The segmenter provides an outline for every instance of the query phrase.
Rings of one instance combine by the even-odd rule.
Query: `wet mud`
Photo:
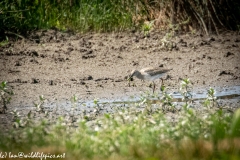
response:
[[[215,88],[228,88],[240,85],[240,35],[236,32],[227,32],[220,35],[212,35],[207,37],[200,34],[196,34],[186,33],[182,35],[176,35],[164,45],[163,40],[166,33],[156,31],[152,32],[146,38],[143,33],[137,32],[113,33],[94,33],[82,34],[64,33],[53,30],[42,30],[31,33],[26,39],[20,39],[5,46],[0,48],[0,81],[7,81],[9,86],[12,87],[15,94],[12,98],[11,102],[8,106],[9,110],[17,109],[21,111],[33,107],[33,102],[39,100],[39,95],[44,95],[48,103],[65,103],[69,101],[74,94],[78,97],[78,101],[88,102],[98,98],[102,100],[111,101],[124,97],[137,96],[146,91],[152,91],[149,87],[149,83],[136,79],[133,80],[134,84],[129,86],[125,76],[129,75],[132,69],[140,69],[146,67],[160,67],[172,69],[165,77],[164,84],[173,92],[178,90],[181,79],[188,78],[190,79],[195,89],[206,90],[210,87]],[[5,120],[11,116],[0,114],[1,118]],[[159,91],[160,83],[157,82],[157,90]],[[239,100],[233,103],[239,106]]]

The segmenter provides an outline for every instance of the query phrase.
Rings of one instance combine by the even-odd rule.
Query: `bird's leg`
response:
[[[156,87],[156,86],[154,82],[153,83],[153,95]]]
[[[165,84],[163,84],[163,79],[161,77],[161,86]]]

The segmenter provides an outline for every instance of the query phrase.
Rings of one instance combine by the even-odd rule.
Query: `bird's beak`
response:
[[[130,81],[134,80],[133,79],[133,76],[131,75],[129,75],[127,80]]]

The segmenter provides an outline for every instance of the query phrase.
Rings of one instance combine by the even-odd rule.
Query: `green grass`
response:
[[[221,107],[216,107],[213,103],[209,103],[202,109],[192,108],[191,100],[188,95],[190,94],[188,79],[181,83],[182,93],[186,95],[185,102],[180,110],[175,109],[175,104],[173,104],[171,96],[167,94],[166,88],[162,87],[163,96],[160,98],[161,102],[153,106],[149,98],[155,96],[151,95],[142,96],[141,102],[133,104],[127,109],[117,109],[112,113],[105,114],[87,113],[77,116],[79,122],[75,123],[61,117],[53,122],[47,119],[54,115],[43,116],[42,120],[35,121],[32,115],[33,112],[40,115],[45,113],[40,112],[34,110],[21,118],[16,114],[14,114],[15,118],[14,128],[9,131],[1,131],[0,151],[10,153],[14,153],[23,152],[27,154],[31,152],[38,152],[50,155],[50,154],[59,155],[65,154],[65,159],[122,159],[145,159],[149,160],[162,159],[176,160],[187,159],[217,159],[236,160],[240,158],[240,108],[233,112],[226,111]],[[214,96],[214,91],[210,87],[206,101],[215,102],[218,100],[210,98]],[[44,105],[44,99],[41,95],[39,105]],[[95,108],[102,107],[95,101]],[[74,95],[73,103],[77,101]],[[43,111],[44,112],[44,107],[42,106]]]
[[[28,35],[29,31],[40,29],[45,29],[54,28],[63,31],[90,32],[103,32],[122,31],[136,29],[141,29],[145,35],[148,35],[150,30],[156,27],[165,30],[170,30],[173,34],[179,30],[190,31],[202,30],[207,35],[213,31],[219,34],[219,29],[222,28],[239,31],[239,24],[240,6],[239,2],[227,0],[220,4],[217,0],[207,1],[197,1],[193,0],[183,1],[166,0],[158,1],[146,0],[142,1],[134,0],[69,0],[4,0],[0,2],[0,41],[5,40],[7,36],[12,35],[10,36]]]
[[[73,1],[65,0],[55,0],[51,1],[45,0],[37,1],[39,0],[20,0],[16,1],[10,0],[5,0],[0,3],[0,20],[3,25],[1,29],[8,31],[25,31],[36,29],[46,28],[46,29],[54,27],[60,30],[73,30],[81,32],[94,31],[100,32],[104,32],[118,30],[123,30],[132,26],[133,26],[132,18],[134,14],[135,10],[134,6],[132,1],[104,0],[90,0],[92,1],[84,0],[79,1],[71,0]]]

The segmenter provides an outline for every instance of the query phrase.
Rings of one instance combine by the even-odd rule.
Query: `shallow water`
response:
[[[76,108],[74,109],[78,111],[85,110],[90,111],[94,109],[94,106],[104,106],[108,108],[112,106],[127,106],[127,104],[132,104],[140,101],[142,96],[140,95],[141,94],[129,97],[124,96],[120,98],[116,99],[99,99],[97,104],[98,105],[94,104],[94,100],[88,101],[82,101],[80,100],[75,103],[73,103],[70,101],[60,101],[48,103],[45,103],[45,106],[50,109],[58,107],[63,109],[67,111],[71,111],[72,108]],[[218,87],[214,88],[215,92],[215,96],[216,96],[219,101],[219,99],[228,100],[235,99],[240,101],[240,86],[234,86],[230,87],[226,87],[222,88]],[[201,89],[192,89],[194,90],[190,93],[192,94],[192,98],[194,101],[198,101],[203,100],[207,98],[207,90]],[[173,102],[182,102],[182,95],[177,91],[175,91],[171,93],[171,94],[173,98]],[[156,98],[152,98],[153,103],[157,100]],[[161,97],[161,94],[159,94],[159,97]]]

